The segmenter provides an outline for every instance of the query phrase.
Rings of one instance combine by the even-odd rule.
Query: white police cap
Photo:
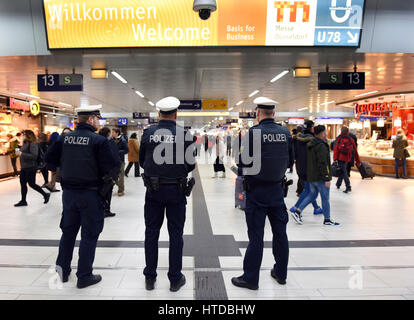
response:
[[[75,112],[79,115],[93,115],[100,116],[100,109],[102,109],[102,105],[92,105],[90,106],[86,106],[80,107],[75,109]]]
[[[180,105],[180,101],[178,98],[170,96],[160,100],[156,103],[156,109],[160,112],[165,114],[172,113],[176,111]]]
[[[265,109],[270,110],[274,109],[276,104],[278,104],[279,103],[271,99],[264,97],[259,97],[254,100],[254,104],[257,104],[257,108]]]

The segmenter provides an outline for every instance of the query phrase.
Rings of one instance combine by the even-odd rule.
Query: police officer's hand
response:
[[[328,189],[329,187],[330,189],[331,183],[330,181],[326,181],[325,184],[325,185]]]

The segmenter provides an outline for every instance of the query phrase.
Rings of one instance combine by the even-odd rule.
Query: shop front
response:
[[[37,136],[41,131],[41,120],[39,115],[33,115],[30,111],[30,103],[28,102],[12,98],[4,97],[0,97],[0,178],[8,176],[13,173],[10,157],[7,152],[9,145],[7,134],[11,134],[14,138],[17,133],[27,129],[32,130]],[[17,161],[18,170],[19,168],[19,161]]]
[[[394,152],[392,144],[398,129],[402,129],[407,137],[409,145],[407,149],[410,155],[407,159],[407,175],[414,179],[414,101],[409,97],[402,100],[382,100],[378,102],[355,104],[355,119],[350,124],[350,129],[357,133],[358,141],[358,150],[361,160],[369,162],[378,175],[391,176],[395,176],[395,160],[393,156]]]

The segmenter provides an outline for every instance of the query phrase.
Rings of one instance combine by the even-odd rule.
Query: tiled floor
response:
[[[291,248],[290,253],[288,284],[280,287],[269,275],[274,262],[271,249],[265,248],[259,291],[248,291],[231,286],[231,277],[241,275],[245,247],[240,246],[241,256],[219,257],[228,299],[414,299],[414,247],[408,246],[305,248]],[[73,263],[74,269],[69,282],[60,287],[53,282],[54,274],[49,272],[49,268],[55,263],[57,247],[21,246],[0,245],[0,299],[194,299],[196,292],[194,258],[186,255],[182,261],[188,284],[178,293],[170,293],[167,276],[168,266],[168,248],[160,248],[158,278],[154,292],[145,291],[142,272],[145,265],[144,250],[141,246],[137,248],[97,248],[94,271],[103,275],[103,281],[94,287],[81,290],[76,289],[76,276],[77,252]],[[414,239],[414,181],[377,177],[373,180],[361,180],[357,173],[352,173],[353,193],[346,195],[333,187],[331,191],[332,217],[342,224],[338,227],[322,226],[322,216],[313,216],[311,208],[305,209],[303,226],[298,225],[291,219],[288,225],[289,241],[301,241]],[[0,182],[0,200],[2,204],[0,229],[1,239],[59,240],[60,236],[61,193],[53,194],[49,205],[44,205],[40,196],[30,189],[28,197],[29,208],[14,208],[13,204],[19,200],[19,185],[17,179]],[[247,241],[247,234],[244,213],[234,207],[234,176],[229,169],[226,179],[210,179],[213,174],[212,165],[200,164],[198,168],[212,228],[214,235],[233,235],[236,241]],[[130,177],[126,179],[126,194],[123,198],[113,197],[113,210],[118,216],[105,220],[105,227],[100,239],[118,241],[144,241],[143,207],[145,190],[141,179]],[[189,197],[185,233],[190,236],[193,232],[193,203]],[[297,199],[293,187],[285,203],[290,207]],[[272,241],[270,226],[266,224],[265,241]],[[169,241],[165,224],[159,240]]]

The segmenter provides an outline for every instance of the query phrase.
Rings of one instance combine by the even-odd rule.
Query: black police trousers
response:
[[[276,184],[267,187],[253,188],[247,192],[245,213],[248,230],[249,244],[245,256],[243,266],[244,271],[243,278],[245,281],[253,285],[259,285],[259,274],[263,256],[264,240],[264,231],[266,216],[268,217],[271,225],[273,236],[272,246],[275,263],[273,269],[277,276],[282,279],[287,279],[287,272],[289,253],[289,247],[286,226],[288,222],[288,216],[283,197],[283,190],[281,184]]]
[[[63,275],[68,275],[71,271],[71,264],[76,238],[81,227],[81,238],[79,250],[79,257],[77,273],[78,282],[86,282],[92,278],[92,270],[98,238],[103,229],[104,223],[104,215],[102,205],[102,200],[98,192],[93,190],[74,190],[64,189],[62,197],[63,199],[63,213],[60,225],[63,233],[59,245],[59,254],[56,263],[56,265],[62,268]]]
[[[155,191],[147,190],[146,194],[144,211],[146,231],[145,232],[145,249],[146,267],[144,271],[145,278],[154,279],[158,276],[156,271],[158,262],[158,241],[160,232],[164,219],[165,214],[168,220],[169,244],[169,268],[168,277],[171,283],[175,284],[180,280],[183,275],[181,272],[182,268],[183,240],[183,232],[186,215],[186,206],[187,202],[184,193],[178,185],[160,185],[159,190]]]

